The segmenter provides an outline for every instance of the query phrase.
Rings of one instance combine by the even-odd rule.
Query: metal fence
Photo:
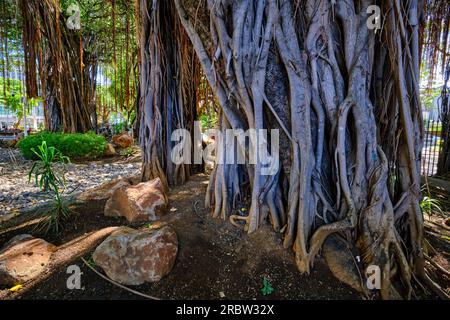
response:
[[[437,167],[438,163],[439,155],[441,151],[442,139],[441,140],[442,123],[438,117],[429,116],[428,118],[425,118],[424,125],[425,134],[423,144],[421,162],[421,174],[425,176],[434,176],[437,172]]]

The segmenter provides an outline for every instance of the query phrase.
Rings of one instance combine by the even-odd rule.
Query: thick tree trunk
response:
[[[381,271],[380,295],[384,298],[411,297],[413,278],[424,282],[442,293],[424,272],[423,235],[423,217],[419,206],[420,190],[420,155],[423,132],[419,96],[419,19],[422,8],[419,0],[348,1],[302,0],[210,0],[199,2],[190,0],[150,1],[141,0],[142,37],[141,118],[141,142],[145,156],[144,174],[150,177],[158,175],[173,176],[166,155],[170,145],[165,139],[174,127],[166,114],[175,110],[181,114],[191,111],[192,105],[176,105],[170,92],[180,84],[172,76],[189,62],[177,58],[174,34],[180,34],[178,22],[172,20],[172,1],[221,109],[220,129],[281,129],[280,149],[281,166],[276,174],[269,176],[263,175],[263,166],[259,161],[254,165],[217,164],[212,172],[206,196],[206,205],[211,207],[214,216],[230,219],[233,224],[245,223],[245,228],[250,234],[269,221],[277,232],[284,233],[284,247],[293,247],[299,271],[308,273],[321,249],[331,269],[338,278],[369,296],[364,276],[367,266],[377,266]],[[377,5],[381,12],[381,31],[370,30],[371,5]],[[218,159],[226,157],[229,140],[218,146]],[[248,201],[248,217],[236,212],[237,206]]]
[[[290,154],[292,159],[289,165],[287,190],[280,173],[273,178],[262,176],[260,164],[248,167],[252,190],[249,216],[245,218],[247,232],[253,232],[269,217],[276,230],[285,230],[285,247],[293,246],[300,271],[308,273],[316,256],[330,235],[337,235],[350,248],[353,255],[362,257],[363,265],[356,265],[362,275],[366,266],[377,265],[382,271],[381,296],[385,298],[411,295],[411,271],[423,275],[423,225],[419,202],[419,158],[422,135],[420,105],[418,94],[418,17],[421,9],[416,0],[409,0],[407,6],[397,0],[375,2],[381,7],[383,30],[377,34],[368,28],[368,10],[373,1],[335,1],[312,0],[301,2],[287,1],[208,1],[203,11],[209,14],[209,20],[200,27],[196,17],[195,6],[188,1],[174,0],[181,20],[195,48],[212,88],[215,92],[227,122],[234,128],[260,129],[274,127],[267,114],[272,113],[281,120],[278,126],[286,125],[285,137],[291,140],[290,146],[279,152]],[[207,203],[215,206],[214,212],[222,211],[222,217],[228,217],[236,189],[220,187],[231,185],[239,171],[233,174],[215,175]],[[274,78],[280,78],[281,91],[267,85]],[[361,280],[359,289],[366,292]],[[276,53],[270,54],[271,46]],[[349,267],[344,272],[355,270]]]
[[[193,49],[178,20],[173,3],[169,1],[151,1],[141,0],[139,4],[139,20],[141,24],[140,53],[140,64],[139,122],[139,139],[143,153],[143,169],[142,176],[143,180],[149,180],[159,176],[166,186],[182,183],[191,175],[192,167],[188,164],[174,165],[171,159],[172,149],[176,142],[171,141],[171,133],[177,129],[186,129],[193,133],[194,121],[196,117],[196,89],[198,82],[199,68],[195,58]]]
[[[85,132],[96,128],[95,90],[97,69],[97,61],[95,52],[91,52],[86,49],[92,46],[92,38],[88,37],[84,41],[77,32],[67,28],[65,18],[62,14],[58,2],[50,0],[23,0],[20,5],[25,18],[24,29],[24,44],[28,60],[26,73],[29,94],[35,95],[36,66],[31,62],[39,60],[42,67],[40,74],[43,86],[42,91],[46,113],[46,129],[53,131],[76,132]],[[43,50],[42,55],[37,49]]]

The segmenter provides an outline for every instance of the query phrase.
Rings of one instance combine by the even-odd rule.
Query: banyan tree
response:
[[[31,98],[42,96],[44,104],[46,129],[50,131],[79,132],[85,132],[95,128],[97,120],[96,115],[95,95],[98,59],[95,53],[85,48],[92,48],[92,42],[96,40],[93,35],[81,35],[80,31],[70,29],[67,24],[67,18],[62,11],[59,1],[49,0],[21,0],[20,4],[24,20],[23,25],[23,43],[25,51],[25,67],[27,83],[27,95]]]
[[[170,1],[153,1],[153,4],[144,0],[138,0],[139,15],[136,20],[140,21],[141,27],[138,33],[141,51],[140,56],[140,80],[139,107],[140,113],[139,136],[142,147],[144,161],[143,176],[145,180],[160,177],[165,185],[172,185],[184,182],[192,173],[194,168],[187,164],[174,165],[171,161],[171,154],[173,146],[171,142],[171,133],[177,129],[186,129],[192,132],[196,115],[196,88],[198,84],[200,75],[200,68],[189,40],[174,10],[174,4]]]
[[[416,284],[424,284],[445,295],[430,279],[424,269],[423,219],[420,207],[420,156],[423,132],[419,93],[421,22],[423,18],[423,1],[415,0],[180,0],[139,0],[141,58],[140,137],[144,155],[144,179],[159,176],[174,183],[187,169],[170,163],[169,154],[174,142],[170,141],[170,131],[176,128],[192,129],[192,122],[195,117],[195,86],[199,65],[220,107],[219,129],[280,129],[280,168],[274,175],[262,175],[262,164],[217,164],[211,174],[205,202],[215,217],[244,222],[246,231],[251,234],[267,223],[284,236],[284,248],[293,248],[299,272],[309,273],[318,255],[324,256],[331,270],[340,279],[369,296],[364,275],[367,266],[378,266],[381,271],[381,287],[379,291],[382,298],[410,297]],[[236,207],[244,202],[248,205],[248,215],[236,214]],[[219,151],[225,153],[229,151],[222,143]]]

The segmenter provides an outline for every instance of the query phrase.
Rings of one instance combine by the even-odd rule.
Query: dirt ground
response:
[[[184,185],[171,190],[169,212],[162,220],[151,225],[145,224],[131,225],[136,228],[147,227],[155,228],[167,224],[173,227],[177,232],[179,241],[179,253],[173,269],[170,274],[157,283],[132,287],[134,290],[163,299],[248,299],[361,299],[362,296],[335,278],[320,257],[309,275],[301,275],[296,267],[292,250],[283,250],[281,235],[277,234],[268,226],[264,226],[257,232],[249,236],[228,222],[211,218],[203,203],[208,177],[202,174],[194,176]],[[81,259],[76,259],[54,270],[50,276],[30,287],[24,286],[23,292],[19,292],[14,298],[23,299],[141,299],[143,298],[113,285],[100,277],[88,268]],[[56,245],[61,245],[93,231],[112,226],[127,225],[126,220],[121,218],[108,218],[103,215],[103,202],[86,204],[76,207],[69,223],[59,237],[37,235]],[[68,265],[78,265],[83,272],[81,290],[68,290],[66,283],[69,276],[66,272]],[[31,226],[0,233],[0,247],[16,234],[29,233]],[[268,279],[274,290],[272,294],[265,296],[261,292],[264,277]],[[0,293],[0,299],[13,298],[5,287]],[[447,256],[442,254],[437,257],[446,261],[439,261],[447,267]],[[93,250],[83,257],[89,262]],[[437,246],[439,250],[449,250]]]
[[[157,283],[138,286],[132,289],[164,299],[330,299],[360,299],[360,295],[334,278],[322,260],[317,263],[311,275],[300,275],[295,265],[292,251],[282,249],[281,238],[267,226],[249,237],[228,222],[211,218],[204,209],[203,200],[207,182],[207,175],[196,175],[185,185],[171,190],[169,214],[154,226],[167,223],[176,230],[179,240],[179,253],[174,267],[170,274]],[[18,299],[139,299],[140,297],[115,286],[101,278],[89,269],[80,259],[69,264],[77,264],[82,270],[82,290],[68,290],[66,284],[67,279],[66,266],[60,268],[47,279],[20,295]],[[67,242],[88,232],[112,225],[124,225],[126,221],[120,218],[108,218],[103,216],[101,203],[84,209],[73,215],[70,223],[62,233],[64,237],[59,239],[48,237],[43,238],[57,245]],[[261,292],[264,276],[268,279],[274,291],[270,296],[263,296]],[[28,231],[23,229],[0,235],[0,246],[13,236]],[[90,260],[90,253],[84,259]]]

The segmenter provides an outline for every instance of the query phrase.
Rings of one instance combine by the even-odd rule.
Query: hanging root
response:
[[[230,218],[230,222],[235,226],[239,228],[241,228],[245,231],[249,231],[248,230],[249,217],[247,215],[246,217],[237,215],[231,215]],[[244,221],[244,225],[238,223],[239,219],[240,221]]]

